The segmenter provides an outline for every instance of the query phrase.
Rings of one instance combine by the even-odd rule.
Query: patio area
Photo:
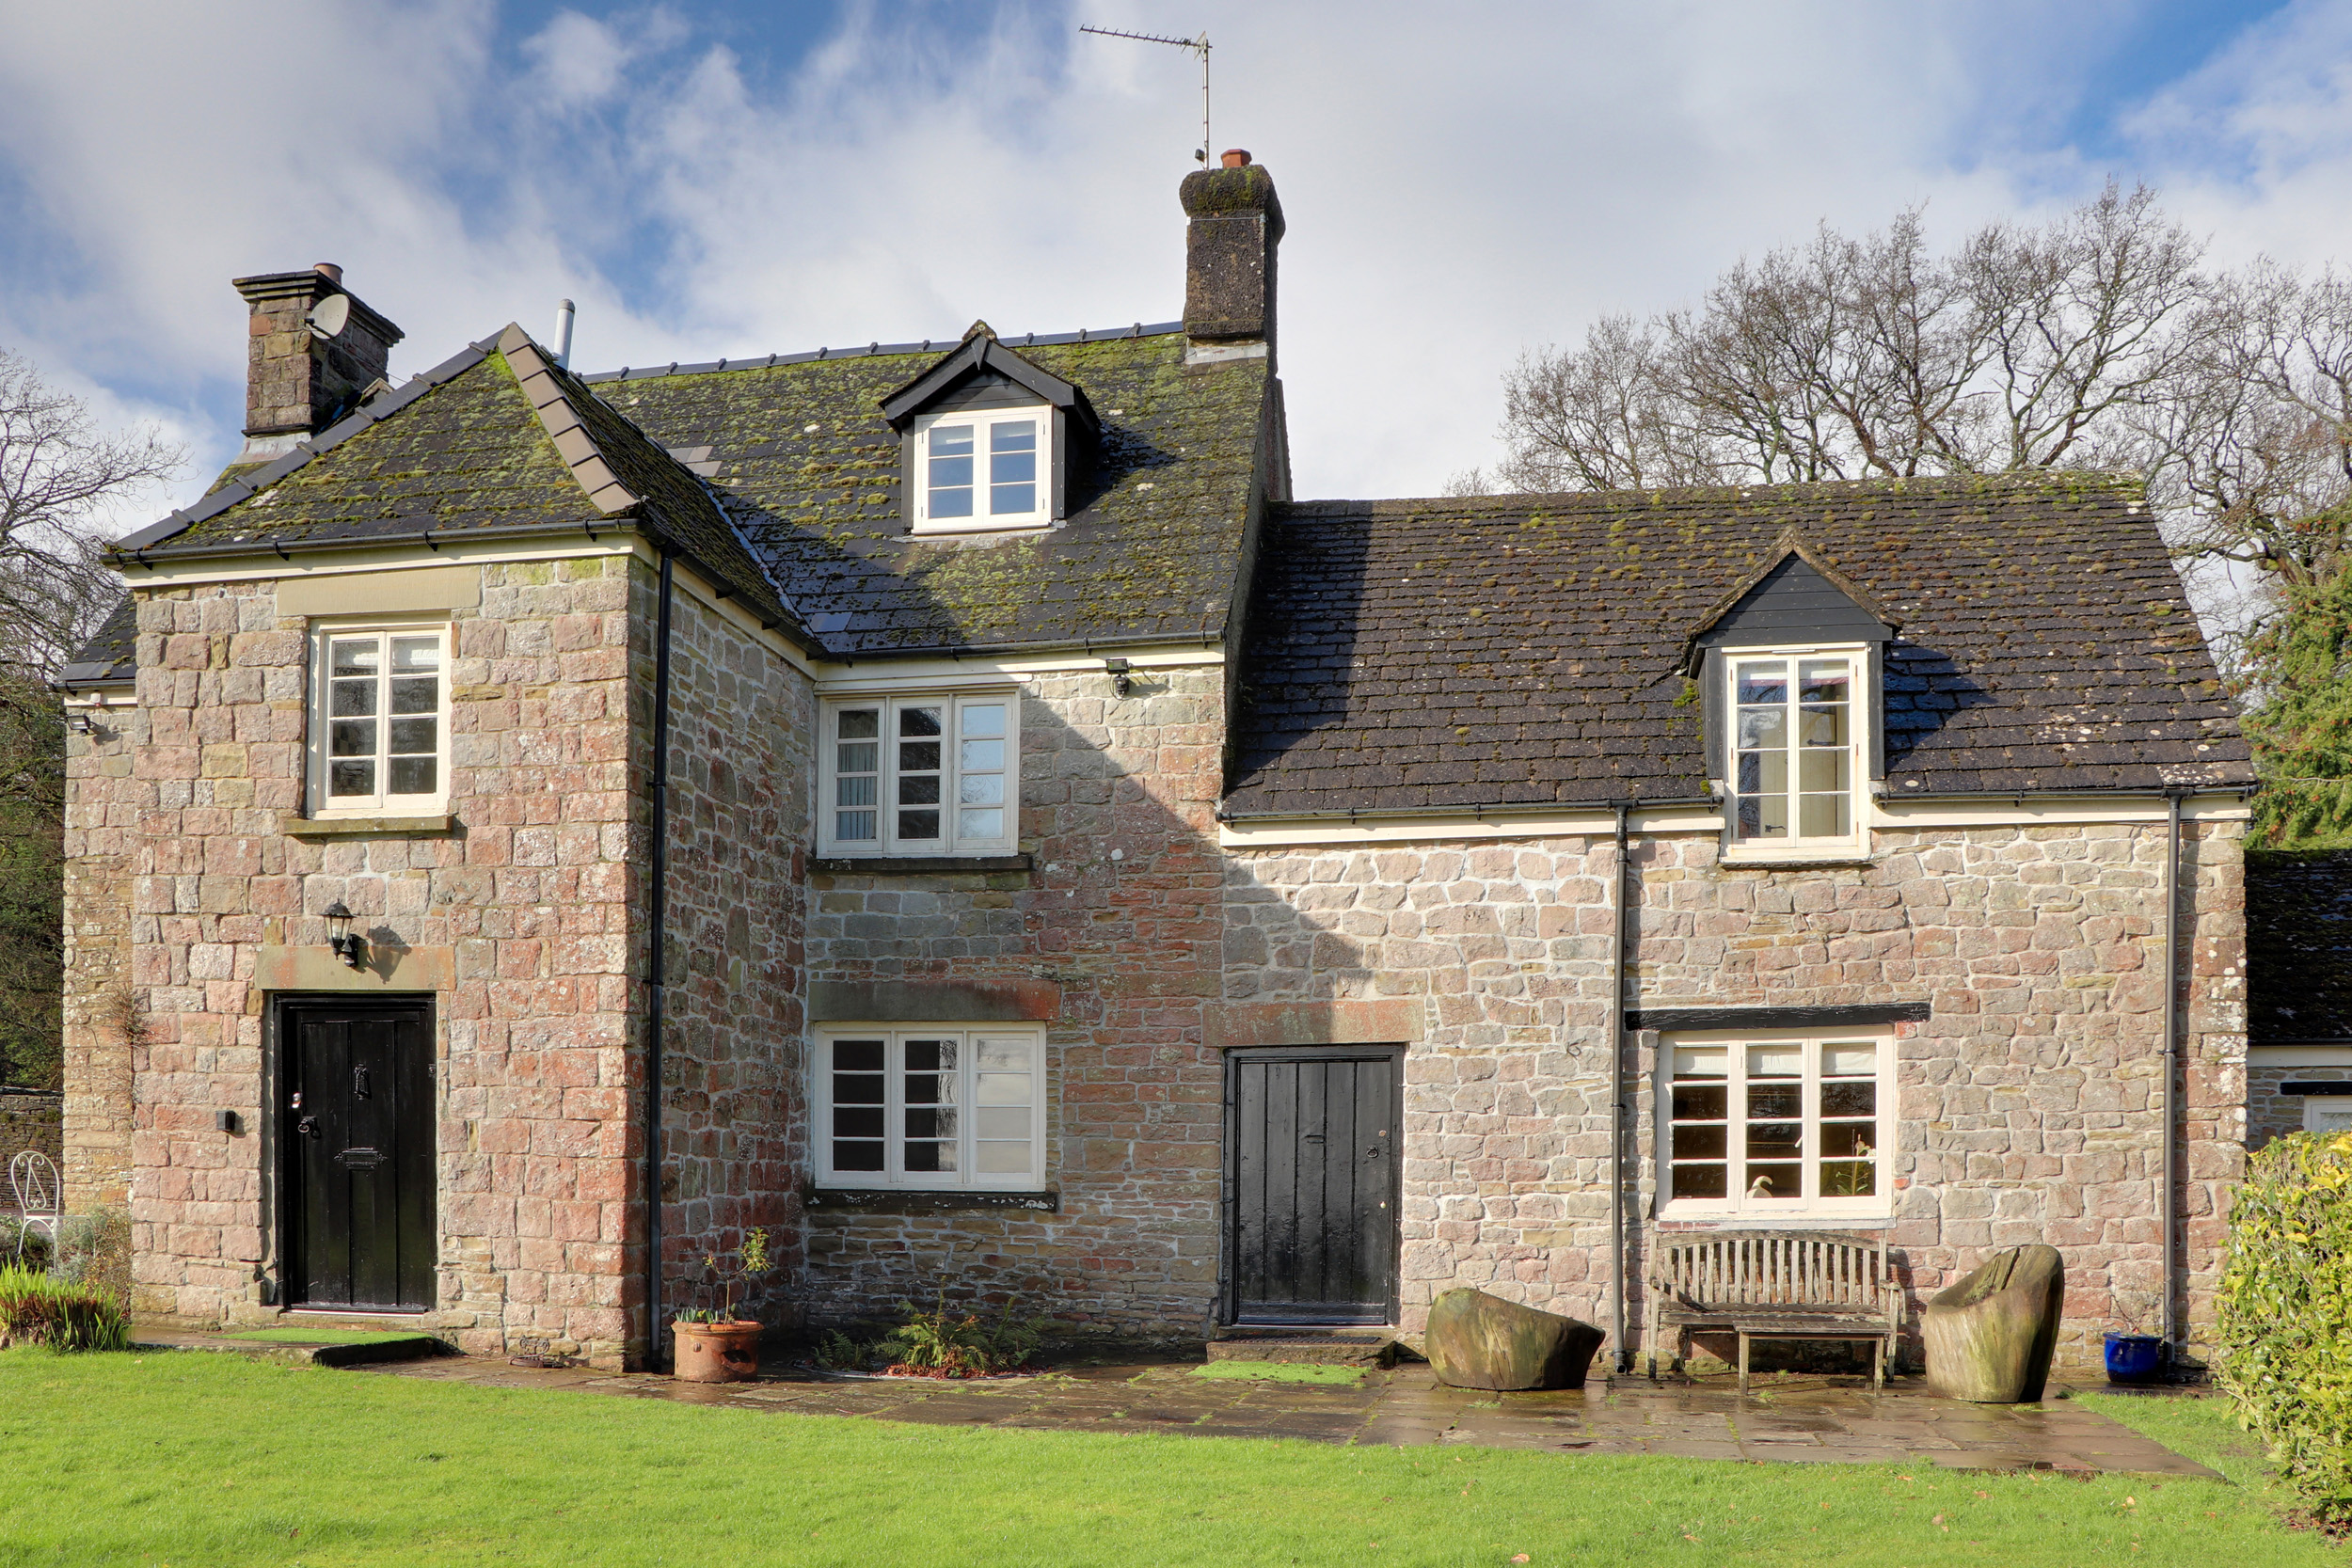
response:
[[[2216,1473],[2058,1394],[2036,1406],[1982,1406],[1932,1398],[1918,1379],[1900,1379],[1876,1393],[1863,1380],[1789,1377],[1742,1397],[1733,1387],[1627,1379],[1563,1392],[1496,1393],[1443,1387],[1422,1363],[1366,1371],[1359,1386],[1341,1386],[1193,1376],[1199,1363],[1129,1362],[1063,1366],[1046,1373],[979,1383],[836,1378],[803,1369],[770,1365],[753,1384],[685,1385],[661,1376],[524,1367],[486,1358],[448,1357],[366,1368],[379,1375],[588,1393],[933,1425],[1295,1439],[1341,1445],[1451,1446],[1675,1456],[1779,1463],[1918,1465],[1956,1470],[2038,1470],[2211,1477]]]

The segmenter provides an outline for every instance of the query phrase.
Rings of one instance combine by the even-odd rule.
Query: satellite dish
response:
[[[309,313],[309,323],[314,335],[323,340],[331,340],[340,334],[348,323],[351,302],[350,295],[338,293],[321,300]]]

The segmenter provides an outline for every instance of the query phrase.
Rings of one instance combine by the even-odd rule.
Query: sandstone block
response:
[[[1580,1321],[1514,1303],[1467,1287],[1444,1292],[1430,1306],[1423,1350],[1439,1380],[1453,1386],[1500,1390],[1581,1387],[1592,1359],[1604,1337],[1601,1330]]]

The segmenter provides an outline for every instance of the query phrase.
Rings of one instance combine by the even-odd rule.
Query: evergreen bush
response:
[[[2217,1380],[2235,1402],[2241,1423],[2259,1434],[2279,1472],[2299,1494],[2312,1513],[2327,1523],[2352,1523],[2352,1133],[2297,1133],[2279,1139],[2252,1156],[2233,1209],[2231,1239],[2218,1291]]]

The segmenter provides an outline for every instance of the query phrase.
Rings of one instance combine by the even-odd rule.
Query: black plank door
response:
[[[1239,1323],[1386,1323],[1394,1312],[1398,1260],[1397,1226],[1401,1055],[1392,1048],[1355,1050],[1246,1050],[1228,1053],[1226,1105],[1227,1204],[1226,1316]]]
[[[286,1199],[283,1275],[289,1305],[415,1312],[434,1306],[434,1113],[430,1004],[421,1000],[286,998],[279,1003],[280,1131]]]

